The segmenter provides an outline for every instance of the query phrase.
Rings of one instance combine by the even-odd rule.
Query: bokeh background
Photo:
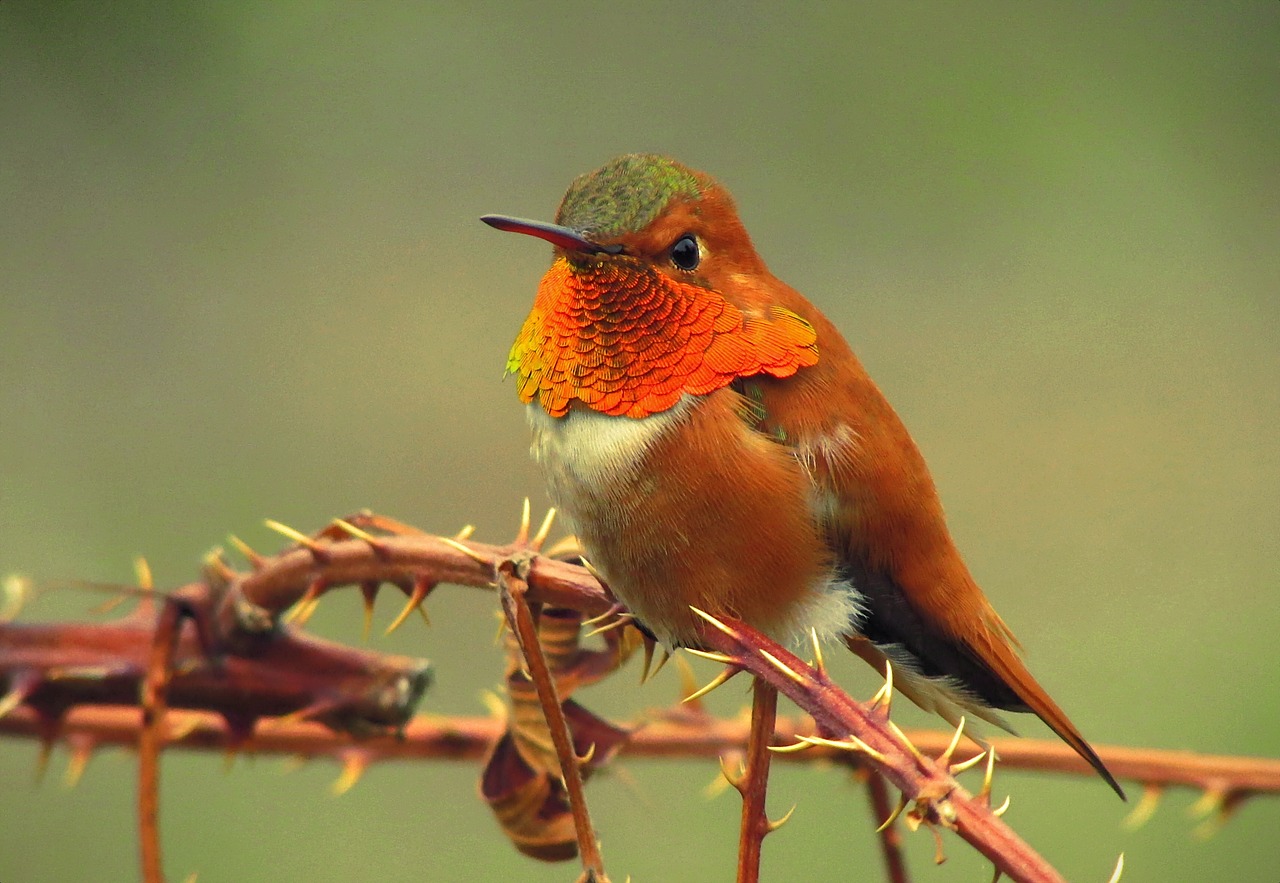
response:
[[[969,563],[1028,648],[1032,667],[1093,741],[1245,754],[1280,754],[1280,546],[1280,2],[1135,2],[1120,4],[495,4],[484,10],[394,3],[59,4],[0,2],[0,571],[127,582],[140,552],[166,586],[192,579],[200,556],[232,531],[269,550],[281,542],[259,525],[269,516],[306,529],[363,506],[442,532],[473,521],[481,539],[508,539],[524,495],[545,503],[504,359],[549,257],[546,245],[495,233],[476,221],[486,211],[549,218],[570,178],[623,151],[664,151],[727,181],[765,258],[842,327],[925,449]],[[347,797],[330,798],[331,764],[286,774],[279,759],[224,761],[174,752],[166,756],[162,820],[169,873],[212,881],[573,879],[574,865],[541,866],[514,853],[476,796],[477,766],[444,762],[376,766]],[[1192,837],[1191,794],[1172,794],[1145,829],[1123,831],[1124,808],[1100,781],[1004,773],[997,787],[1015,795],[1008,820],[1074,880],[1104,880],[1123,850],[1129,882],[1278,879],[1280,802],[1257,800],[1207,843]],[[132,757],[105,752],[73,792],[60,787],[61,749],[44,783],[33,785],[34,745],[0,742],[0,881],[22,883],[136,878]],[[738,808],[736,797],[705,798],[713,762],[629,762],[588,789],[614,880],[731,880]],[[773,779],[775,811],[800,804],[793,821],[765,847],[767,880],[881,878],[863,793],[832,770],[786,768]],[[431,630],[416,623],[374,647],[432,658],[439,678],[423,707],[433,713],[481,714],[480,692],[500,679],[492,596],[447,588],[433,596]],[[584,695],[591,708],[622,718],[670,701],[678,688],[670,671],[641,690],[629,673]],[[932,839],[910,837],[911,859],[920,880],[987,880],[987,865],[953,837],[945,867],[931,869]],[[315,623],[323,634],[358,642],[359,603],[343,596],[325,603]],[[47,595],[24,616],[86,617],[94,596]],[[876,687],[870,671],[848,662],[839,676],[861,696]],[[729,713],[746,701],[745,684],[721,691],[716,708]],[[906,725],[930,721],[903,706]]]

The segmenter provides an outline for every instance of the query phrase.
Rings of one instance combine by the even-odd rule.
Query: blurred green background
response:
[[[477,11],[408,3],[108,4],[0,3],[0,571],[125,582],[142,552],[164,586],[191,580],[201,554],[233,531],[266,550],[279,547],[263,516],[308,529],[363,506],[442,532],[473,521],[482,540],[510,538],[522,496],[545,502],[504,358],[549,258],[546,245],[496,234],[476,221],[486,211],[549,218],[570,178],[623,151],[665,151],[726,181],[770,267],[814,300],[846,333],[926,451],[969,564],[1028,648],[1032,667],[1094,742],[1279,755],[1280,500],[1280,2],[1211,3],[1037,4],[507,4]],[[574,865],[541,866],[514,853],[475,795],[475,764],[378,765],[345,798],[327,796],[336,767],[318,763],[286,776],[278,759],[242,760],[226,775],[221,758],[173,753],[165,757],[162,830],[171,877],[213,881],[573,879]],[[1104,880],[1123,850],[1127,882],[1278,879],[1280,802],[1257,800],[1207,844],[1192,838],[1191,794],[1172,794],[1145,829],[1122,831],[1123,807],[1100,781],[1003,774],[997,788],[1015,795],[1008,820],[1072,880]],[[61,750],[44,784],[33,785],[34,745],[0,742],[0,881],[132,880],[136,875],[132,758],[107,751],[73,792],[60,788]],[[627,762],[588,789],[615,881],[732,880],[737,798],[704,798],[714,762]],[[864,795],[832,770],[786,768],[773,779],[776,812],[798,801],[795,819],[765,846],[766,880],[882,878]],[[431,630],[416,623],[374,647],[433,658],[439,678],[423,707],[435,713],[482,714],[479,693],[501,677],[491,595],[446,588],[433,597]],[[671,671],[641,690],[630,673],[584,695],[592,709],[624,718],[673,698]],[[932,838],[908,838],[919,880],[987,880],[988,866],[952,837],[945,867],[931,869]],[[358,642],[359,603],[340,596],[320,610],[318,631]],[[85,617],[96,597],[61,594],[41,599],[27,617]],[[875,689],[871,671],[848,661],[839,676],[859,695]],[[745,685],[721,690],[716,708],[730,712],[746,700]],[[905,725],[930,723],[900,702]]]

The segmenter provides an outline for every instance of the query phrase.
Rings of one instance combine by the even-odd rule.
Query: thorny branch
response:
[[[529,608],[578,613],[540,617],[538,635],[546,648],[550,622],[569,649],[550,661],[575,766],[589,772],[620,750],[634,756],[715,755],[744,749],[748,734],[741,722],[717,720],[689,706],[654,714],[630,732],[600,720],[567,697],[574,686],[604,677],[625,659],[625,615],[601,652],[576,648],[582,617],[607,618],[620,610],[585,568],[530,553],[527,519],[515,544],[496,546],[428,535],[395,522],[360,512],[311,537],[271,523],[296,543],[278,556],[262,556],[235,540],[251,568],[239,573],[218,553],[207,561],[203,580],[170,593],[158,610],[189,617],[195,628],[159,632],[157,611],[141,606],[132,616],[106,623],[0,624],[0,732],[39,738],[46,748],[61,737],[73,748],[71,772],[78,774],[97,745],[113,744],[249,750],[332,757],[342,762],[344,788],[371,762],[398,757],[489,757],[482,789],[514,842],[530,855],[561,859],[581,850],[589,876],[602,870],[584,846],[594,835],[578,817],[577,846],[566,853],[537,831],[516,832],[521,811],[563,807],[565,781],[528,736],[517,707],[511,720],[410,718],[429,680],[426,662],[357,650],[317,640],[283,624],[292,616],[303,622],[328,590],[355,584],[371,611],[380,585],[393,584],[409,597],[395,625],[414,613],[441,581],[493,589],[500,568],[518,560]],[[907,825],[951,828],[975,845],[1012,879],[1053,880],[1057,875],[1007,828],[988,805],[989,777],[976,797],[955,783],[950,757],[958,739],[949,734],[903,733],[888,718],[889,684],[870,705],[855,702],[829,682],[815,647],[815,665],[805,663],[740,624],[708,618],[705,654],[728,664],[718,683],[744,669],[790,697],[811,719],[777,719],[775,740],[804,753],[779,755],[786,760],[823,757],[884,775],[902,791]],[[1131,819],[1138,824],[1151,814],[1163,788],[1184,785],[1204,791],[1201,808],[1223,818],[1253,794],[1280,792],[1280,762],[1104,747],[1098,751],[1118,777],[1137,779],[1146,790]],[[998,738],[991,742],[1004,767],[1088,773],[1086,766],[1065,745]],[[157,769],[141,771],[139,812],[145,830]],[[508,690],[514,705],[525,672],[508,667]],[[154,715],[148,725],[139,718],[139,687],[149,686],[141,706]],[[11,615],[18,606],[11,591],[2,610]],[[160,866],[157,849],[143,864]],[[532,545],[546,539],[548,520]]]

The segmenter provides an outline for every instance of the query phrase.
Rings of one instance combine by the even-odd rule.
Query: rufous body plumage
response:
[[[1006,726],[995,710],[1033,711],[1123,794],[1088,743],[1024,666],[1017,641],[976,584],[953,542],[928,468],[906,428],[834,326],[803,296],[771,274],[757,253],[727,191],[712,178],[664,157],[632,153],[573,181],[552,224],[486,215],[491,226],[541,237],[555,244],[555,258],[508,358],[533,431],[533,450],[556,504],[570,516],[591,562],[643,627],[669,646],[697,645],[701,623],[690,607],[744,621],[784,643],[794,643],[815,628],[821,638],[840,640],[881,671],[891,662],[897,686],[916,703],[954,722],[965,712]]]

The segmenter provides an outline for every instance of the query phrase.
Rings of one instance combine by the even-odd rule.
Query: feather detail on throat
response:
[[[746,314],[715,291],[661,274],[643,262],[617,259],[576,266],[563,257],[557,259],[542,281],[532,310],[509,353],[507,371],[517,375],[520,399],[527,403],[535,399],[553,417],[564,416],[575,398],[599,413],[637,418],[668,410],[685,394],[702,395],[724,387],[737,378],[760,374],[784,378],[819,360],[814,327],[791,310],[773,306],[759,315]]]

